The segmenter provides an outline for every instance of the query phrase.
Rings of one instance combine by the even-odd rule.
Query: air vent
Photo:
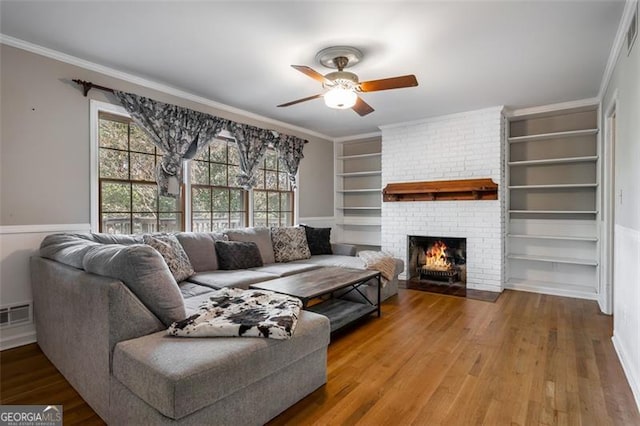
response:
[[[637,36],[638,26],[638,7],[636,2],[636,9],[632,17],[628,28],[626,40],[627,40],[627,44],[628,54],[630,54],[635,40]]]
[[[7,306],[0,308],[0,326],[5,327],[14,326],[31,323],[32,321],[32,308],[30,303],[24,303],[11,306]]]

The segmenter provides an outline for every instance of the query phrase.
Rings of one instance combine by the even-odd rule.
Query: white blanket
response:
[[[366,269],[379,271],[381,274],[383,287],[394,278],[396,271],[396,262],[394,258],[388,254],[383,252],[366,250],[358,252],[358,256],[364,261]]]
[[[168,330],[168,334],[181,337],[221,337],[225,336],[248,337],[264,337],[276,339],[288,339],[293,335],[302,305],[299,299],[289,296],[261,290],[246,290],[231,288],[224,288],[216,291],[209,297],[209,301],[203,303],[196,313],[182,321],[173,323]]]

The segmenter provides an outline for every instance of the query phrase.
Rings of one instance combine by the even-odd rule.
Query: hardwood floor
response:
[[[329,348],[328,383],[270,422],[270,425],[296,424],[429,425],[465,425],[474,424],[497,425],[640,425],[640,416],[611,343],[612,318],[599,313],[596,302],[519,292],[507,291],[494,303],[401,289],[399,295],[384,303],[382,318],[372,317],[334,338]],[[65,424],[96,424],[101,422],[42,354],[35,344],[0,353],[1,404],[63,404]]]

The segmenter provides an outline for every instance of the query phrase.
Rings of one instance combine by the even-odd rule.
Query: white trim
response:
[[[99,123],[99,112],[106,112],[127,117],[131,117],[124,108],[118,105],[91,99],[90,102],[90,115],[89,119],[90,125],[90,175],[89,179],[90,183],[90,215],[91,231],[98,232],[99,228],[99,216],[98,201],[99,197],[98,178],[98,168],[99,159],[98,155],[99,149],[98,133]]]
[[[566,297],[589,300],[597,300],[597,294],[586,291],[582,291],[574,290],[549,287],[540,287],[537,283],[516,282],[518,283],[506,281],[504,285],[505,289],[517,291],[521,291],[539,294]]]
[[[598,98],[601,99],[604,97],[615,67],[620,52],[626,41],[627,30],[637,6],[638,0],[626,0],[623,12],[609,56],[600,86],[598,94]]]
[[[0,351],[2,351],[13,348],[33,343],[37,341],[35,328],[33,331],[30,331],[13,336],[5,337],[0,338]]]
[[[88,223],[82,223],[80,224],[47,224],[25,225],[10,225],[0,226],[0,235],[19,234],[44,233],[66,232],[82,230],[86,230],[87,232],[91,229],[91,225]]]
[[[434,116],[421,119],[403,122],[384,125],[378,126],[382,130],[391,129],[401,127],[411,126],[429,123],[436,121],[449,120],[457,119],[462,118],[471,113],[486,112],[501,112],[504,110],[504,106],[492,106],[494,107],[483,108],[476,110],[472,110],[443,115]]]
[[[601,276],[598,302],[602,313],[613,314],[613,285],[614,227],[615,219],[614,215],[615,193],[614,171],[615,163],[615,147],[611,142],[611,134],[612,130],[610,122],[611,115],[618,112],[618,90],[616,89],[601,118],[604,130],[601,137],[602,183],[601,187],[602,199],[602,206],[601,253]]]
[[[258,120],[266,124],[273,125],[327,140],[332,141],[333,137],[295,125],[250,112],[205,98],[173,87],[168,85],[114,69],[51,49],[31,43],[0,33],[0,43],[73,65],[125,81],[188,100],[220,110],[236,114],[251,120]]]
[[[576,109],[586,107],[593,107],[598,105],[600,101],[600,97],[595,97],[584,99],[552,104],[511,110],[505,109],[505,116],[509,118],[557,112],[559,110],[563,110]]]
[[[638,410],[640,410],[640,385],[633,374],[630,362],[631,359],[625,350],[623,345],[621,345],[619,340],[615,334],[611,339],[615,350],[624,372],[633,394]]]
[[[377,132],[373,132],[353,135],[335,138],[333,140],[334,143],[346,142],[351,141],[368,139],[377,137],[381,137],[382,133],[381,131],[375,131]]]

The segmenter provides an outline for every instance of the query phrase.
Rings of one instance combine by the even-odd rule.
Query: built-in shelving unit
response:
[[[594,299],[598,292],[599,242],[598,233],[599,195],[597,104],[579,108],[526,115],[512,115],[508,121],[506,166],[507,184],[507,239],[506,244],[507,288]]]
[[[375,137],[360,140],[336,142],[334,146],[335,168],[335,213],[336,227],[334,231],[334,241],[375,248],[380,246],[381,217],[381,137]]]

